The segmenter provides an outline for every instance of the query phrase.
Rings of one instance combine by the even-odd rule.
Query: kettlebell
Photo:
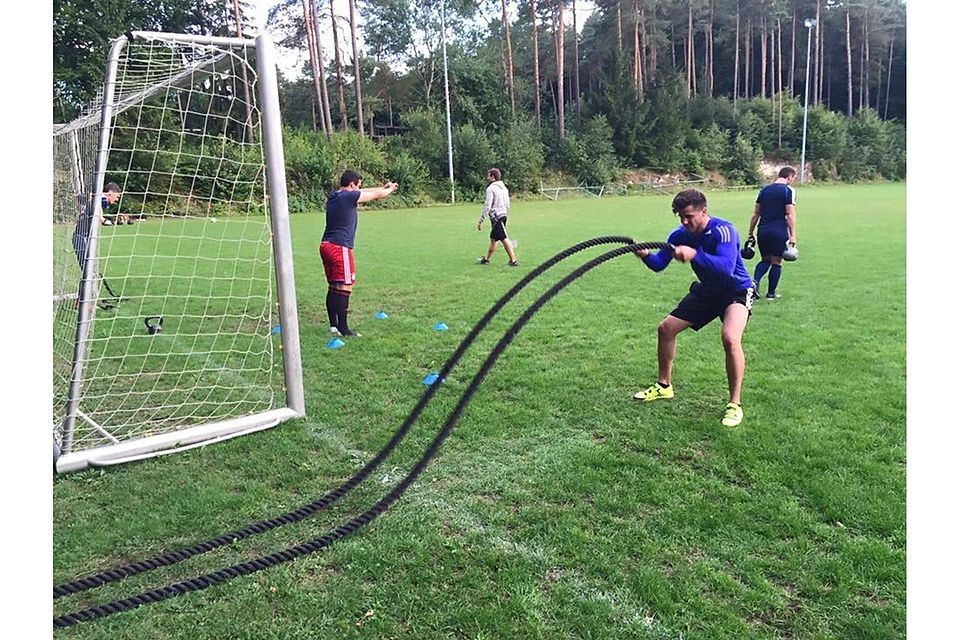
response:
[[[162,316],[150,316],[143,319],[149,335],[154,335],[162,332],[163,321],[164,321]]]
[[[749,260],[755,257],[755,249],[756,241],[754,237],[750,236],[744,244],[743,248],[741,250],[741,255],[743,259]]]

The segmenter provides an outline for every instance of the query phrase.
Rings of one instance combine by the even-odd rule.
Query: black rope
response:
[[[54,599],[94,588],[165,566],[170,566],[179,562],[287,524],[295,523],[310,517],[339,500],[366,479],[400,443],[421,414],[440,386],[436,384],[428,387],[405,421],[388,442],[362,469],[340,486],[315,501],[276,517],[258,522],[189,547],[169,552],[144,560],[107,570],[53,587]],[[598,245],[614,243],[632,244],[634,239],[624,236],[603,236],[581,242],[558,253],[535,268],[519,281],[493,305],[463,340],[441,369],[438,379],[445,379],[478,335],[511,299],[532,281],[554,265],[576,253]]]
[[[394,503],[421,474],[450,434],[481,383],[507,346],[534,314],[560,291],[590,270],[611,259],[643,249],[661,249],[670,245],[658,243],[634,243],[608,252],[589,261],[565,277],[534,302],[505,333],[486,359],[426,452],[402,480],[383,498],[368,510],[325,535],[278,552],[190,579],[141,593],[135,596],[73,612],[53,619],[53,628],[63,628],[85,621],[96,619],[220,584],[235,577],[246,575],[316,552],[353,533],[375,519]]]

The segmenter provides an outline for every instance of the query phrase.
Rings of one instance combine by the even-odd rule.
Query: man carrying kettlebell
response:
[[[796,170],[788,166],[780,169],[777,180],[760,190],[748,228],[748,241],[751,245],[755,242],[759,247],[761,258],[755,269],[753,278],[755,289],[759,293],[762,278],[769,270],[769,278],[766,297],[769,301],[778,298],[777,288],[780,281],[784,251],[789,247],[795,249],[797,243],[796,230],[796,192],[791,186],[796,177]],[[758,231],[755,239],[754,229]]]

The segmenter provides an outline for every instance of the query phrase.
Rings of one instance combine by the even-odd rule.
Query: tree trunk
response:
[[[688,98],[696,94],[695,77],[695,51],[692,12],[692,0],[688,0],[688,19],[686,39],[686,58],[687,80],[687,96]]]
[[[357,46],[355,12],[355,0],[349,0],[349,13],[351,36],[354,74],[355,93],[357,113],[357,126],[360,136],[364,137],[364,118],[362,102],[362,93],[360,67],[360,58]]]
[[[783,86],[782,51],[782,27],[780,19],[778,17],[776,22],[777,44],[777,92],[778,106],[779,110],[777,119],[778,123],[778,148],[782,148],[782,137],[783,123],[782,119],[783,113],[783,94],[784,90]]]
[[[541,96],[539,57],[538,36],[538,29],[536,11],[537,0],[531,0],[530,9],[532,28],[533,60],[534,78],[534,103],[535,115],[538,131],[541,125],[540,94]]]
[[[330,106],[330,99],[328,93],[328,87],[326,79],[326,71],[324,59],[324,52],[320,36],[321,32],[319,9],[318,11],[317,0],[308,0],[309,4],[314,41],[317,48],[317,61],[319,73],[321,100],[321,113],[324,121],[328,139],[331,139],[334,129],[332,122]]]
[[[870,57],[869,24],[869,8],[867,8],[864,15],[864,32],[863,37],[865,45],[864,82],[864,105],[869,109],[870,100],[869,87]]]
[[[751,59],[751,43],[752,21],[752,16],[748,15],[746,27],[744,33],[744,57],[745,61],[744,74],[744,99],[750,99],[750,81]]]
[[[776,31],[775,24],[771,24],[770,27],[769,39],[770,59],[770,91],[771,99],[775,98],[776,94],[776,52],[775,41]]]
[[[333,0],[329,0],[332,29],[333,29],[333,43],[335,58],[335,68],[337,80],[338,97],[338,101],[340,113],[341,128],[344,132],[348,129],[348,125],[344,93],[344,89],[343,68],[340,53],[338,31],[336,21],[337,17],[334,8]]]
[[[818,89],[820,85],[818,81],[819,75],[820,44],[822,39],[821,34],[822,30],[821,15],[821,0],[817,0],[816,9],[816,18],[815,37],[813,49],[814,49],[813,55],[814,59],[812,64],[813,74],[811,97],[812,104],[819,104],[819,93]]]
[[[733,106],[735,112],[736,110],[738,96],[739,82],[740,39],[740,2],[737,0],[736,7],[735,34],[734,71],[733,76]]]
[[[827,63],[826,52],[826,39],[822,34],[823,25],[818,18],[817,27],[819,45],[818,60],[819,68],[818,87],[817,91],[819,103],[827,105],[830,96],[824,97],[824,85],[829,86],[827,82],[826,63]],[[821,16],[823,15],[821,10]]]
[[[247,141],[253,141],[254,136],[251,101],[249,89],[249,81],[246,66],[243,66],[243,82],[246,114],[245,129],[247,137]],[[243,38],[242,27],[241,12],[239,4],[239,0],[233,0],[234,14],[236,25],[236,34],[238,38]]]
[[[766,98],[766,81],[767,59],[766,21],[764,16],[761,16],[760,21],[760,43],[761,47],[760,54],[760,98]]]
[[[670,46],[672,67],[675,71],[677,69],[676,52],[676,43],[675,26],[671,20],[670,25]]]
[[[577,127],[581,126],[581,108],[580,91],[579,68],[579,51],[577,25],[576,0],[573,0],[572,7],[573,30],[574,44],[574,66],[573,89],[575,103]]]
[[[309,0],[310,4],[310,13],[313,23],[313,38],[317,45],[317,63],[320,68],[320,100],[321,100],[323,120],[326,124],[327,132],[327,140],[333,136],[333,119],[330,115],[330,95],[327,90],[327,64],[323,54],[323,44],[320,40],[320,35],[322,31],[320,27],[320,11],[316,0]]]
[[[554,32],[557,78],[556,103],[556,110],[558,121],[558,135],[561,140],[565,138],[564,101],[564,0],[556,0],[553,11],[554,25]]]
[[[633,45],[633,77],[635,88],[635,97],[639,100],[642,93],[642,84],[643,80],[641,63],[643,54],[640,43],[640,23],[639,0],[634,0],[633,6],[634,14]]]
[[[508,95],[511,107],[511,113],[515,118],[514,72],[513,67],[512,48],[510,36],[510,22],[508,17],[506,0],[501,0],[502,10],[502,16],[505,46],[507,83]]]
[[[644,87],[649,71],[649,66],[647,74],[643,71],[646,64],[647,56],[647,40],[646,31],[647,27],[645,9],[641,7],[640,12],[640,20],[639,33],[640,41],[639,45],[640,49],[639,75],[638,92],[638,100],[643,100],[644,96]],[[642,0],[638,0],[639,6]]]
[[[653,5],[650,24],[650,35],[648,48],[649,50],[649,64],[647,70],[647,76],[653,80],[656,74],[658,61],[657,54],[658,54],[657,43],[656,5]]]
[[[789,94],[791,98],[795,95],[795,73],[796,51],[796,10],[794,7],[791,23],[791,40],[790,63],[788,77]]]
[[[714,1],[710,0],[709,5],[709,19],[705,33],[707,41],[706,46],[707,53],[706,56],[706,71],[707,95],[712,98],[714,92],[714,54],[713,39],[714,17]]]
[[[310,0],[302,0],[302,6],[304,14],[304,24],[311,66],[312,77],[314,86],[315,105],[317,105],[323,132],[329,138],[329,133],[326,127],[326,122],[323,118],[322,111],[322,102],[320,86],[320,76],[319,67],[317,61],[317,44],[312,23],[312,13],[310,9]]]
[[[886,94],[884,102],[884,107],[883,118],[887,120],[887,116],[889,104],[889,97],[892,72],[893,57],[895,37],[895,32],[891,34],[888,65],[888,73],[886,87]]]
[[[617,41],[618,51],[622,53],[623,48],[622,45],[623,40],[622,25],[622,11],[621,4],[622,0],[617,0],[616,8],[617,24]]]
[[[850,118],[853,114],[853,105],[852,82],[853,77],[852,62],[851,36],[850,15],[849,8],[845,12],[846,32],[846,43],[847,65],[847,114]]]

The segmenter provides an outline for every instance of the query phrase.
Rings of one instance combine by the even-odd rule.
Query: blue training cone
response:
[[[347,343],[338,338],[334,337],[326,344],[327,348],[332,349],[336,349],[342,347]]]
[[[381,320],[388,319],[388,314],[382,311],[378,311],[375,315],[375,319]]]
[[[449,328],[446,324],[442,322],[438,322],[433,326],[434,330],[441,331],[445,331],[449,329]]]
[[[273,327],[272,326],[271,333],[274,334],[280,334],[281,332],[281,326],[282,325],[278,324]]]
[[[431,373],[424,377],[422,381],[424,385],[430,386],[434,384],[439,381],[441,384],[444,380],[440,378],[438,373]]]

